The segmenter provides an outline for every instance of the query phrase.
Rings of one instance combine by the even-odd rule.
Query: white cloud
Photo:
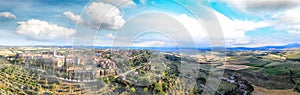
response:
[[[300,30],[288,30],[290,31],[286,31],[291,34],[295,34],[300,35]]]
[[[218,19],[222,29],[223,33],[225,37],[226,42],[232,42],[226,44],[245,44],[251,42],[251,40],[247,37],[245,36],[245,32],[247,31],[254,30],[256,29],[266,27],[271,25],[267,22],[261,21],[263,22],[247,21],[237,20],[233,20],[220,13],[215,11],[215,13]]]
[[[73,13],[69,11],[65,12],[62,14],[73,21],[73,22],[78,23],[83,23],[83,20],[80,15],[76,15]]]
[[[300,4],[299,0],[222,0],[225,2],[231,7],[236,10],[244,13],[257,16],[260,16],[265,20],[260,22],[254,22],[256,23],[253,28],[263,26],[269,27],[275,29],[279,31],[285,31],[289,33],[290,39],[283,38],[278,36],[281,36],[283,35],[277,35],[277,36],[273,35],[266,35],[262,38],[259,39],[261,40],[257,40],[257,36],[250,39],[248,38],[251,45],[259,45],[276,44],[281,44],[285,43],[294,42],[295,38],[291,37],[291,36],[300,34],[300,13],[299,15],[300,9]],[[249,26],[248,24],[244,24],[240,23],[239,25],[241,25],[238,27]],[[254,42],[250,41],[254,39]],[[273,31],[275,32],[273,33],[279,33],[277,32]],[[265,38],[265,37],[269,37],[270,38]]]
[[[295,24],[300,24],[300,16],[299,11],[300,13],[300,7],[294,9],[292,9],[285,11],[281,17],[278,18],[286,23]]]
[[[300,16],[299,11],[300,13],[300,7],[296,7],[298,8],[289,9],[291,10],[284,11],[280,13],[274,14],[272,17],[273,21],[272,21],[276,29],[283,30],[284,30],[291,34],[300,34]]]
[[[142,4],[146,4],[146,1],[148,0],[140,0],[141,5]]]
[[[126,8],[136,6],[135,2],[132,1],[134,0],[101,0],[101,2],[108,3],[121,8]]]
[[[93,29],[98,29],[101,24],[101,29],[116,30],[117,30],[122,27],[125,23],[125,21],[121,12],[117,7],[107,3],[99,2],[93,2],[89,5],[88,5],[85,11],[87,18],[83,20],[79,15],[75,15],[74,13],[70,12],[64,12],[64,15],[76,23],[88,26],[92,28]]]
[[[45,21],[41,21],[36,19],[30,19],[32,20],[28,20],[25,22],[18,22],[19,26],[16,29],[16,33],[29,37],[34,39],[43,40],[54,40],[58,39],[62,40],[67,39],[74,34],[75,34],[75,31],[72,29],[65,28],[57,25],[56,24],[52,24]]]
[[[161,47],[170,46],[168,47],[177,46],[175,44],[171,43],[164,42],[160,41],[144,41],[146,42],[132,43],[132,46],[137,47]]]
[[[180,28],[173,20],[166,17],[162,14],[149,14],[142,17],[137,17],[137,18],[136,22],[132,23],[133,22],[128,22],[128,26],[132,24],[134,28],[131,28],[125,31],[131,31],[139,33],[146,31],[142,29],[150,27],[156,29],[158,29],[167,35],[182,35],[180,36],[176,36],[176,38],[171,38],[173,39],[181,42],[177,42],[177,44],[184,45],[192,45],[194,40],[196,45],[211,45],[210,40],[208,37],[208,33],[206,33],[204,26],[201,25],[201,19],[197,19],[189,16],[185,14],[177,15],[169,15],[172,17],[183,25],[187,31],[184,31],[177,29]],[[265,22],[246,21],[238,20],[233,20],[229,18],[218,12],[215,12],[221,26],[226,41],[228,45],[243,44],[248,44],[252,42],[252,40],[245,35],[245,32],[252,30],[253,30],[264,27],[270,26],[269,23]],[[132,35],[128,33],[124,33],[123,36],[126,35]],[[189,40],[188,39],[192,37],[193,41]],[[168,22],[170,23],[161,24],[164,22]],[[139,25],[139,28],[134,26]],[[164,41],[161,42],[168,42],[168,40]],[[157,21],[161,22],[162,23],[157,23]],[[215,32],[213,31],[206,31],[209,32]],[[178,27],[176,28],[171,28],[173,27]],[[213,36],[215,35],[211,35],[209,36]],[[125,39],[127,38],[123,38],[121,39]],[[146,39],[149,40],[151,39]]]
[[[282,30],[286,31],[291,34],[300,34],[300,13],[299,15],[300,9],[300,4],[299,0],[224,0],[224,2],[225,2],[235,9],[247,13],[252,13],[260,15],[270,15],[271,18],[267,18],[268,22],[273,25],[275,29]],[[242,24],[241,24],[239,25],[244,25]]]
[[[127,26],[123,28],[117,33],[115,41],[121,41],[126,42],[131,40],[127,39],[131,37],[136,37],[133,35],[146,32],[150,32],[162,35],[167,37],[169,39],[163,40],[158,40],[164,42],[169,42],[169,40],[176,41],[179,47],[180,46],[191,46],[200,42],[209,43],[207,39],[206,35],[202,26],[198,21],[198,20],[191,17],[185,14],[177,15],[168,14],[156,12],[149,12],[151,13],[147,13],[139,15],[127,22]],[[145,40],[141,41],[142,42],[154,40],[157,41],[158,39],[156,38],[162,38],[160,37],[151,35],[151,37],[149,37]],[[117,43],[121,45],[123,43],[121,42],[117,42]],[[129,32],[121,33],[121,32],[123,31],[127,31]]]
[[[176,19],[185,27],[193,38],[195,42],[200,43],[204,42],[202,41],[206,39],[207,39],[207,33],[206,35],[205,30],[198,20],[188,16],[189,15],[183,14],[176,16],[173,17]],[[181,31],[176,31],[179,33],[181,33]]]
[[[222,0],[225,2],[235,9],[237,9],[243,12],[250,13],[261,14],[259,13],[266,14],[268,12],[274,12],[278,11],[285,10],[299,6],[300,4],[299,0]]]
[[[16,19],[16,16],[13,14],[9,12],[0,12],[0,17],[9,18],[7,19],[13,18],[11,19]]]
[[[102,27],[105,28],[114,30],[118,29],[124,25],[125,23],[125,21],[122,15],[121,16],[121,11],[119,9],[112,5],[101,2],[93,2],[87,7],[86,12],[88,16],[90,19],[90,24],[94,25],[98,25],[96,27],[101,24]]]
[[[251,44],[252,42],[252,40],[248,37],[245,34],[245,32],[252,30],[254,30],[260,28],[271,26],[272,25],[268,22],[264,21],[259,22],[244,20],[233,20],[220,13],[216,11],[215,12],[215,13],[221,26],[223,34],[224,34],[225,41],[227,45],[231,45],[240,44],[238,45],[247,44]],[[190,17],[185,14],[181,14],[183,15],[175,16],[175,18],[185,26],[189,32],[193,37],[194,41],[198,43],[202,43],[202,44],[206,42],[207,43],[208,34],[206,32],[205,34],[205,29],[203,27],[198,21],[197,19]],[[211,32],[213,31],[209,31],[207,32]],[[209,35],[212,36],[214,35]]]
[[[111,39],[115,38],[114,37],[112,33],[108,33],[110,34],[105,34],[104,37]]]

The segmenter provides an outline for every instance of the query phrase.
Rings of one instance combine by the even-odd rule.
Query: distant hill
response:
[[[291,48],[300,48],[300,44],[296,43],[292,43],[294,44],[290,44],[281,46],[269,46],[257,47],[253,48],[245,47],[240,47],[226,48],[229,50],[268,50],[272,49],[279,50]]]
[[[74,47],[70,45],[62,46],[51,45],[49,46],[38,45],[33,47],[48,47],[69,48],[81,48],[104,49],[147,49],[161,51],[167,52],[180,51],[178,50],[188,51],[195,50],[195,49],[196,48],[182,47],[184,48],[174,47],[119,47],[101,46],[76,46]],[[230,50],[271,50],[269,49],[275,50],[279,50],[293,48],[299,48],[300,50],[300,44],[298,43],[292,43],[294,44],[289,44],[281,46],[271,46],[253,47],[228,47],[225,49]],[[211,50],[211,47],[200,47],[196,49],[196,50],[203,51],[207,51]],[[0,46],[1,47],[23,47],[21,46]],[[222,47],[215,47],[214,49],[220,48],[224,48]]]

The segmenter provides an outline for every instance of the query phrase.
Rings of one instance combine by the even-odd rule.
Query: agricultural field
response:
[[[233,70],[227,69],[226,68],[225,73],[230,74],[234,73],[242,77],[246,80],[250,81],[253,85],[258,86],[257,88],[261,87],[266,89],[275,90],[288,90],[293,89],[290,91],[299,92],[299,81],[295,81],[300,78],[300,72],[299,74],[300,68],[299,69],[300,63],[297,59],[300,58],[298,50],[290,50],[286,51],[282,50],[282,51],[271,52],[269,51],[265,51],[258,53],[253,53],[254,51],[243,52],[243,53],[236,51],[237,56],[231,56],[230,60],[228,61],[241,62],[245,62],[240,64],[236,63],[236,65],[245,65],[250,67],[251,68],[240,70]]]
[[[6,62],[3,59],[1,64],[0,71],[0,94],[3,95],[7,94],[10,95],[18,94],[23,95],[29,95],[44,94],[48,95],[57,94],[64,94],[62,95],[71,94],[98,94],[105,93],[114,89],[110,84],[108,78],[98,79],[98,80],[94,82],[84,83],[74,81],[66,80],[68,79],[59,78],[41,70],[39,70],[32,68],[28,68],[21,66],[8,63],[10,62]],[[102,80],[105,79],[107,80]]]
[[[297,54],[296,51],[282,51],[278,52],[258,51],[230,51],[230,53],[226,60],[221,60],[221,53],[216,53],[216,59],[205,58],[201,57],[201,62],[197,61],[198,56],[186,54],[182,55],[174,53],[168,53],[149,50],[131,50],[127,51],[123,50],[116,51],[102,50],[98,50],[94,58],[98,59],[97,63],[91,63],[84,65],[74,65],[66,63],[68,67],[76,67],[91,66],[91,64],[96,64],[95,66],[104,72],[90,74],[99,76],[95,77],[81,73],[67,72],[58,67],[54,68],[49,65],[44,65],[43,61],[32,61],[27,65],[23,63],[15,56],[9,56],[9,58],[14,58],[14,60],[9,60],[6,58],[1,58],[0,77],[0,94],[23,94],[27,95],[38,94],[102,94],[115,94],[126,95],[130,94],[134,95],[139,94],[156,94],[160,95],[173,94],[186,94],[197,95],[206,90],[213,90],[217,95],[228,94],[243,94],[247,95],[261,93],[267,93],[270,91],[277,91],[281,93],[280,91],[289,91],[282,93],[296,92],[294,93],[300,92],[300,75],[299,62],[295,60],[296,56],[292,57],[295,59],[289,59],[290,54]],[[213,75],[213,80],[218,80],[219,84],[216,88],[206,84],[210,79],[211,70],[222,70],[224,67],[223,75],[221,76]],[[68,54],[69,52],[62,49],[57,53],[62,54]],[[111,73],[106,73],[114,69],[117,72]],[[105,62],[110,64],[106,65],[103,65]],[[37,53],[42,51],[33,51]],[[83,79],[91,79],[89,80],[81,80]],[[110,66],[117,66],[115,67],[108,67]],[[80,78],[80,76],[85,78]]]
[[[27,95],[38,94],[77,94],[84,93],[82,89],[82,84],[80,84],[64,82],[55,78],[45,76],[45,74],[30,69],[26,69],[19,66],[16,66],[7,64],[6,66],[1,67],[0,71],[0,76],[1,78],[0,83],[1,87],[0,88],[0,92],[2,95],[5,94],[23,94]]]

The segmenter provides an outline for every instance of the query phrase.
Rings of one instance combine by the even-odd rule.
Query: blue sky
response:
[[[209,22],[214,20],[206,19],[200,17],[206,15],[204,11],[208,10],[214,13],[222,30],[225,46],[238,46],[253,47],[271,45],[282,45],[294,43],[300,43],[300,17],[300,13],[299,1],[291,0],[238,0],[205,0],[201,1],[187,0],[93,0],[48,0],[44,1],[36,0],[0,0],[0,45],[78,45],[86,45],[109,46],[114,45],[114,43],[124,43],[129,41],[132,46],[162,46],[195,45],[199,47],[211,45],[208,33],[216,31],[207,31],[206,27],[202,26],[202,21]],[[177,21],[173,23],[160,24],[172,19],[162,17],[170,17]],[[151,22],[154,29],[142,30]],[[138,36],[133,40],[127,37],[131,37],[138,34],[143,34]],[[197,12],[188,9],[190,8],[199,8]],[[177,27],[174,27],[176,22],[182,23]],[[179,27],[181,25],[186,28],[180,31]],[[179,37],[167,36],[173,34]],[[160,15],[153,15],[149,13],[158,14]],[[193,41],[188,40],[192,37]],[[123,28],[125,26],[132,28]],[[121,31],[126,33],[119,33]],[[184,37],[179,35],[186,35]]]

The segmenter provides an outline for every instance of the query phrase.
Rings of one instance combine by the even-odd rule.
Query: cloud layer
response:
[[[222,30],[224,34],[225,39],[228,45],[229,44],[246,44],[251,42],[251,41],[245,34],[245,32],[253,30],[264,27],[270,26],[270,23],[262,21],[260,22],[251,21],[243,20],[233,20],[220,13],[215,11],[215,13],[218,19],[221,26]]]
[[[0,17],[3,17],[9,19],[16,19],[16,16],[13,14],[9,12],[0,12]]]
[[[229,5],[235,9],[237,9],[243,12],[255,13],[256,14],[268,12],[272,12],[285,10],[299,6],[300,3],[299,0],[223,0],[223,1],[228,3]]]
[[[268,35],[263,35],[264,37],[262,38],[258,37],[254,37],[248,40],[252,43],[248,43],[248,45],[250,44],[254,46],[258,44],[254,43],[266,44],[266,43],[270,44],[270,43],[274,44],[278,42],[289,44],[287,43],[292,43],[296,42],[294,40],[299,38],[293,38],[294,35],[299,35],[300,33],[300,14],[299,16],[300,8],[300,4],[299,0],[223,0],[223,3],[224,2],[234,10],[243,14],[248,15],[256,16],[259,20],[251,25],[242,23],[238,24],[238,27],[249,26],[253,27],[255,29],[250,29],[256,31],[256,29],[263,28],[268,28],[271,30],[263,31],[261,32],[269,32]],[[290,36],[290,40],[285,37],[279,37],[284,35],[277,35],[281,33],[282,33],[287,36]],[[228,25],[225,26],[228,27]]]
[[[84,17],[85,15],[87,19],[83,19],[83,17],[79,15],[77,15],[69,11],[65,12],[64,13],[65,16],[70,19],[75,23],[83,25],[88,26],[93,29],[98,29],[100,25],[100,29],[115,30],[117,30],[122,27],[125,23],[125,21],[122,14],[120,10],[118,7],[119,5],[124,6],[119,8],[125,8],[126,8],[130,6],[135,6],[135,3],[131,0],[102,0],[104,1],[92,2],[91,4],[86,7]]]
[[[116,30],[123,26],[125,23],[125,21],[122,15],[121,16],[121,11],[116,7],[112,5],[101,2],[93,2],[87,7],[86,12],[86,13],[89,18],[89,20],[88,24],[92,25],[94,27],[99,27],[97,26],[101,25],[101,27],[107,29]]]
[[[134,0],[102,0],[100,1],[106,3],[111,4],[118,7],[123,8],[133,7],[136,6],[135,2],[132,1]]]
[[[35,19],[31,19],[24,22],[18,22],[19,25],[18,26],[16,29],[16,33],[26,36],[33,39],[42,40],[62,40],[67,39],[74,34],[75,34],[75,31],[72,29],[65,28],[57,25],[55,24],[48,23],[48,22]]]
[[[167,47],[172,47],[177,46],[173,43],[171,43],[159,41],[146,41],[144,42],[134,43],[133,42],[131,46],[136,47],[164,47],[169,46]]]
[[[298,8],[294,8],[277,14],[274,14],[272,17],[272,19],[276,19],[272,22],[274,22],[274,25],[277,29],[282,30],[287,30],[288,33],[293,34],[300,34],[300,7],[296,7]]]
[[[83,23],[84,23],[84,22],[80,15],[77,15],[71,12],[72,11],[69,11],[65,12],[62,14],[77,24],[80,23],[78,24]]]

